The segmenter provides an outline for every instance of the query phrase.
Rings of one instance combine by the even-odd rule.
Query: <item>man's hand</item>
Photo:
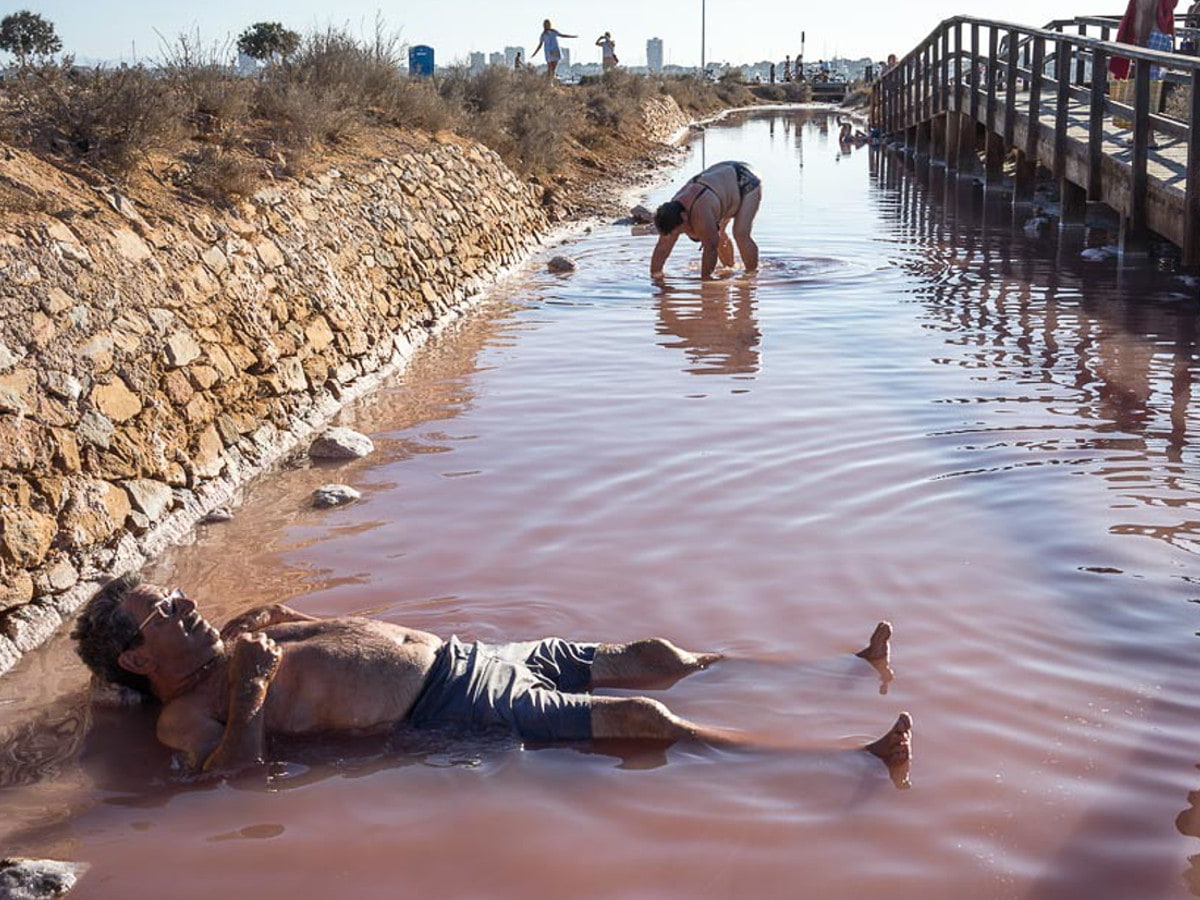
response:
[[[248,611],[232,619],[221,628],[220,635],[223,641],[230,642],[241,633],[256,632],[273,625],[289,622],[318,621],[315,617],[306,615],[281,604],[268,604]]]
[[[231,678],[235,684],[240,680],[261,680],[269,684],[279,667],[283,654],[278,644],[264,633],[260,632],[244,633],[238,636],[233,647]]]

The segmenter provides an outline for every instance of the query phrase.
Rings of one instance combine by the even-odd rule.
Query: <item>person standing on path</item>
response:
[[[604,71],[608,71],[613,68],[618,64],[618,59],[615,53],[615,42],[612,40],[611,33],[607,31],[597,39],[596,43],[602,50],[602,66]]]
[[[550,19],[545,19],[543,23],[543,30],[539,38],[537,46],[530,56],[531,61],[544,46],[544,55],[546,60],[548,77],[552,79],[556,77],[557,66],[562,57],[562,52],[559,46],[559,38],[576,38],[578,35],[565,34],[554,29]]]

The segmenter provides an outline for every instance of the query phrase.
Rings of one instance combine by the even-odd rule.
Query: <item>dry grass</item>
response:
[[[434,132],[452,129],[495,149],[513,169],[531,178],[557,173],[571,154],[638,141],[642,103],[654,94],[671,93],[691,115],[703,115],[721,107],[754,102],[746,86],[729,79],[715,85],[697,79],[645,78],[616,69],[577,87],[562,86],[533,71],[491,67],[475,74],[456,69],[433,79],[409,78],[400,67],[401,42],[378,26],[373,37],[363,41],[335,28],[311,34],[288,60],[268,66],[255,77],[241,77],[228,68],[229,47],[204,47],[197,38],[180,37],[157,67],[83,70],[70,63],[33,67],[20,79],[0,83],[0,136],[47,158],[90,167],[118,182],[133,180],[155,154],[179,162],[171,167],[176,185],[201,197],[220,201],[249,195],[266,170],[300,175],[337,145],[350,144],[372,129],[398,127]],[[10,207],[26,201],[16,197],[6,200]]]

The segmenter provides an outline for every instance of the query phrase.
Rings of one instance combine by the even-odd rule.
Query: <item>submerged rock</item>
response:
[[[569,256],[558,255],[551,258],[547,264],[547,270],[552,273],[561,274],[572,272],[576,270],[577,266],[576,262]]]
[[[39,860],[19,858],[0,859],[0,900],[41,900],[63,896],[69,892],[88,868],[87,864],[47,860]]]
[[[1103,261],[1108,259],[1115,258],[1120,254],[1116,247],[1105,246],[1103,247],[1090,247],[1083,250],[1080,254],[1081,258],[1090,261]]]
[[[361,498],[361,493],[348,485],[340,484],[327,484],[319,487],[314,491],[312,497],[313,505],[318,508],[331,508],[348,504]]]
[[[341,460],[362,458],[374,451],[373,442],[366,436],[351,429],[343,427],[335,427],[328,430],[311,445],[309,453],[311,458]]]
[[[642,224],[648,224],[653,222],[653,213],[645,206],[640,204],[630,209],[630,215],[634,222]]]
[[[226,507],[218,507],[211,510],[202,517],[201,522],[207,524],[215,524],[227,522],[233,520],[233,513]]]

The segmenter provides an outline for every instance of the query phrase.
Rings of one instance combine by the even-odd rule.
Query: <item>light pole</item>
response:
[[[701,0],[701,8],[702,12],[701,21],[701,73],[702,77],[706,78],[706,58],[705,53],[706,31],[706,0]]]

